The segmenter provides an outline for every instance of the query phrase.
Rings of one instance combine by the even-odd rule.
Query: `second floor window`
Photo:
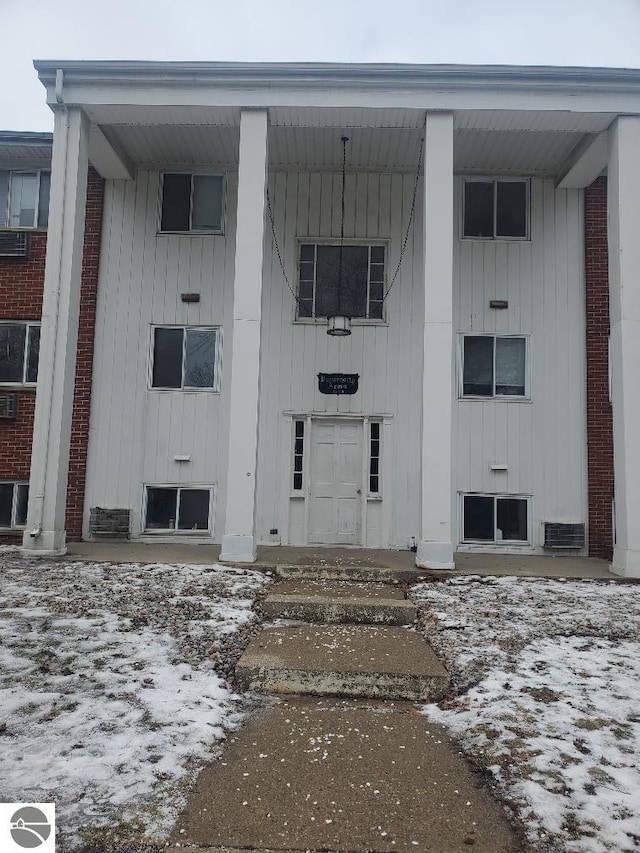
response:
[[[151,379],[151,387],[155,389],[176,390],[184,389],[193,390],[210,390],[217,391],[219,387],[219,367],[218,362],[219,340],[219,329],[198,327],[156,327],[153,331],[153,345]]]
[[[40,338],[40,325],[36,323],[0,323],[0,383],[21,384],[31,384],[37,381]]]
[[[41,170],[22,171],[16,170],[12,171],[0,170],[0,228],[46,228],[48,224],[50,185],[50,172]]]
[[[464,335],[462,339],[462,396],[467,397],[499,398],[510,397],[525,398],[528,392],[526,378],[527,374],[526,357],[526,337],[483,335]]]

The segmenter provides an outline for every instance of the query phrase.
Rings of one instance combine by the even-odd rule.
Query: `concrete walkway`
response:
[[[431,572],[418,570],[415,565],[415,554],[405,550],[276,546],[261,546],[258,550],[258,561],[253,567],[275,570],[285,567],[341,568],[347,572],[351,568],[378,567],[402,574],[439,577],[464,574],[499,575],[530,577],[552,577],[617,580],[625,581],[609,572],[609,562],[595,558],[577,557],[455,553],[456,569],[452,572]],[[134,541],[102,542],[69,542],[66,559],[93,560],[103,562],[176,563],[209,564],[219,561],[219,545],[166,544]]]
[[[221,758],[204,769],[189,800],[188,808],[176,828],[174,843],[198,845],[207,849],[229,849],[287,851],[339,851],[451,853],[472,849],[478,853],[516,853],[522,848],[501,807],[494,799],[440,726],[432,724],[412,706],[400,704],[308,699],[293,699],[270,705],[228,741]]]
[[[275,621],[253,637],[236,667],[236,681],[243,688],[288,698],[268,701],[262,712],[227,742],[221,757],[204,768],[176,829],[175,842],[212,850],[333,851],[356,853],[387,853],[412,850],[452,853],[472,847],[484,853],[518,853],[519,841],[503,810],[440,725],[431,724],[418,708],[399,699],[424,703],[440,699],[449,687],[449,673],[413,624],[418,612],[398,583],[325,581],[326,567],[316,567],[318,577],[296,582],[281,581],[272,587],[262,607]],[[360,567],[358,572],[380,577],[376,567]]]

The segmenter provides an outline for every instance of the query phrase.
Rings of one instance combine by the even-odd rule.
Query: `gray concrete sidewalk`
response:
[[[271,704],[229,740],[221,757],[203,769],[176,828],[174,842],[210,848],[268,849],[275,851],[339,851],[451,853],[472,849],[480,853],[517,853],[522,847],[505,814],[442,727],[431,723],[410,704],[328,699],[292,699]]]
[[[520,576],[525,577],[554,577],[616,580],[625,581],[609,572],[609,562],[593,558],[579,557],[455,553],[456,569],[452,572],[426,572],[415,569],[414,553],[404,550],[276,546],[261,546],[258,550],[258,562],[252,565],[257,568],[272,569],[281,566],[310,566],[319,568],[354,567],[381,567],[404,573],[411,570],[425,576],[442,577],[467,574]],[[166,544],[128,541],[124,542],[69,542],[67,559],[90,560],[109,562],[178,563],[211,564],[219,561],[219,545]]]

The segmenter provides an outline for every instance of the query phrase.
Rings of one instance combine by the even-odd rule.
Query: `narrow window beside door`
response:
[[[380,491],[380,422],[370,422],[370,447],[369,470],[369,492],[373,495],[378,495]]]
[[[305,420],[296,420],[294,423],[295,435],[294,433],[293,484],[293,491],[301,491],[303,488],[303,472],[304,450],[304,444]]]

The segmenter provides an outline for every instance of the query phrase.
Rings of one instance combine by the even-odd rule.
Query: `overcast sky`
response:
[[[0,0],[0,31],[3,35],[0,57],[0,130],[51,130],[52,118],[32,65],[32,59],[95,59],[384,62],[578,65],[640,67],[640,0],[379,0],[150,0]]]

